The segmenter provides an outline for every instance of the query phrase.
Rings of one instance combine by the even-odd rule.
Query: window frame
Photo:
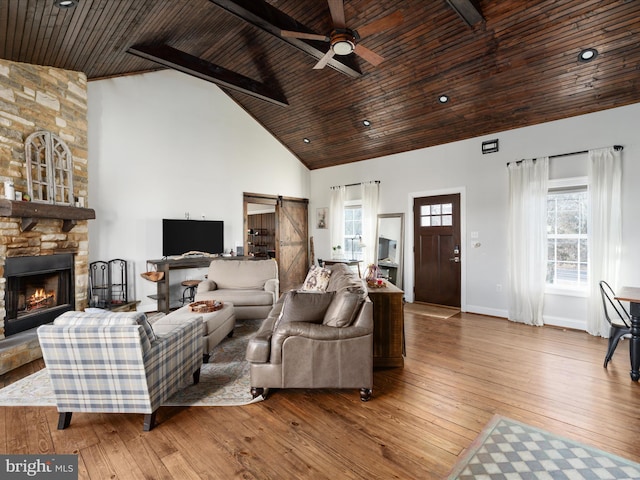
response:
[[[343,208],[344,218],[344,226],[345,231],[343,239],[344,243],[344,256],[350,260],[351,260],[351,252],[354,239],[358,238],[358,235],[347,235],[347,218],[346,211],[349,209],[360,209],[362,212],[362,203],[358,200],[352,200],[350,201],[345,201]],[[363,261],[363,252],[361,247],[359,250],[353,248],[355,260]],[[360,224],[360,233],[362,230],[363,224],[362,219],[362,215],[361,213]],[[361,232],[360,236],[362,236]]]
[[[551,193],[555,190],[572,189],[580,189],[585,188],[587,193],[587,200],[589,203],[589,194],[588,177],[584,176],[575,177],[549,180],[547,194]],[[580,297],[589,297],[589,282],[583,286],[559,286],[547,283],[545,279],[545,293],[547,294]],[[588,279],[591,273],[590,270],[590,247],[588,242],[589,238],[589,234],[587,233],[587,246],[588,251],[587,260],[587,265]],[[587,232],[589,231],[590,225],[587,223]],[[587,222],[589,221],[589,213],[587,213]],[[547,264],[549,260],[547,257]]]

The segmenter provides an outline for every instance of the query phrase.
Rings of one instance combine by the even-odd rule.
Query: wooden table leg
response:
[[[631,326],[630,352],[631,368],[630,374],[633,381],[638,381],[640,378],[640,303],[630,302]]]

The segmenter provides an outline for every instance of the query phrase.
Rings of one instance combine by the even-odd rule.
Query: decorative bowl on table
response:
[[[386,287],[386,282],[382,279],[376,279],[374,280],[368,280],[367,283],[368,287],[373,288],[381,288]]]
[[[189,304],[189,310],[193,312],[200,313],[206,313],[215,311],[219,310],[223,308],[223,302],[216,300],[205,300],[201,301],[194,302]]]
[[[164,277],[164,272],[152,271],[147,271],[149,272],[144,272],[140,274],[142,278],[153,282],[157,282],[161,281]]]

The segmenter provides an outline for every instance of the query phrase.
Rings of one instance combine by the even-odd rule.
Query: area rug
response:
[[[263,400],[264,395],[253,399],[250,393],[249,363],[244,360],[248,340],[255,334],[262,320],[238,320],[232,337],[224,339],[213,351],[209,363],[202,365],[199,384],[187,384],[163,404],[167,406],[232,406],[245,405]],[[56,406],[47,371],[45,368],[0,390],[0,406]]]
[[[504,417],[496,415],[462,455],[448,477],[449,480],[487,479],[491,480],[548,479],[592,480],[603,479],[640,479],[640,464],[605,452],[598,449]]]

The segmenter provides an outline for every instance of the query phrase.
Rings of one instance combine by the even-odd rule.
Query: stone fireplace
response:
[[[48,316],[55,316],[65,309],[83,310],[87,305],[88,271],[88,220],[95,217],[95,212],[89,208],[7,199],[3,190],[0,194],[0,374],[42,356],[36,339],[13,349],[5,347],[17,343],[16,338],[34,331],[42,310],[49,310]],[[83,73],[15,62],[0,59],[0,189],[5,180],[12,180],[16,191],[23,194],[28,191],[24,143],[28,136],[37,131],[52,132],[67,143],[73,159],[73,195],[83,207],[87,202],[88,171],[87,164],[87,98],[86,77]],[[36,266],[36,273],[32,276],[21,270],[24,263],[31,267],[47,257],[55,259],[53,268]],[[14,321],[26,321],[27,331],[14,335]],[[60,273],[57,264],[63,257],[67,273]],[[35,293],[37,283],[44,292]],[[52,291],[56,298],[53,306]],[[26,285],[27,275],[32,277]]]

